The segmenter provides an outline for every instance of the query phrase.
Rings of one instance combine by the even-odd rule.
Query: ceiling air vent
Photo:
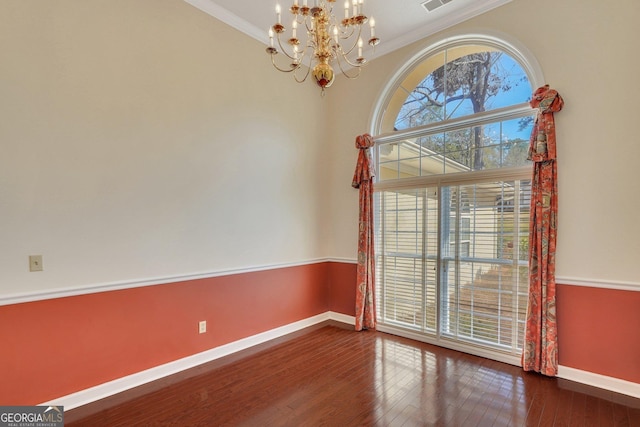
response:
[[[439,7],[444,5],[452,1],[453,0],[429,0],[427,1],[422,3],[422,5],[426,10],[430,12],[438,8]]]

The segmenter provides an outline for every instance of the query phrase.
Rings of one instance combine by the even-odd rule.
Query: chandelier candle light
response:
[[[375,20],[363,14],[363,0],[344,1],[344,19],[339,19],[334,15],[333,8],[336,0],[315,0],[313,6],[308,6],[308,0],[303,0],[301,7],[298,0],[295,0],[289,10],[292,15],[291,37],[287,39],[285,33],[286,29],[283,25],[280,4],[276,5],[277,22],[269,30],[270,45],[266,50],[270,55],[273,66],[278,70],[284,72],[292,72],[296,81],[301,84],[311,74],[322,91],[331,86],[335,78],[332,63],[337,63],[340,70],[346,77],[353,79],[359,76],[361,67],[365,65],[367,61],[363,55],[363,32],[362,27],[369,23],[369,45],[375,47],[380,41],[375,35]],[[290,61],[288,67],[281,67],[276,62],[276,56],[281,51]],[[298,38],[298,29],[306,36],[304,41]],[[306,70],[304,76],[300,70],[304,66]],[[277,39],[277,48],[273,39]],[[358,71],[351,72],[350,67]]]

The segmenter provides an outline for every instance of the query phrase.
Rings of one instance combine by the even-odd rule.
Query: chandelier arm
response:
[[[339,37],[339,38],[343,40],[347,40],[352,37],[355,32],[355,28],[352,26],[347,26],[339,25],[338,27],[340,32]]]
[[[309,22],[313,22],[311,21],[313,18],[308,19],[304,18],[302,23],[300,24],[304,23],[307,34],[309,34],[313,32],[312,28],[309,26]]]
[[[335,56],[337,60],[339,66],[342,72],[345,76],[349,76],[344,70],[341,63],[340,59],[344,60],[348,65],[354,68],[358,68],[359,69],[366,64],[366,60],[363,58],[357,58],[355,62],[353,62],[350,60],[348,55],[355,49],[351,48],[348,52],[344,52],[340,45],[338,50],[337,48]],[[359,76],[359,71],[358,74]]]
[[[358,40],[360,39],[362,31],[362,26],[359,26],[358,35],[355,39],[353,44],[346,52],[342,51],[345,58],[353,52],[356,48],[358,44]],[[347,38],[347,39],[352,37],[353,33]],[[355,64],[350,64],[353,65]]]
[[[353,75],[351,75],[343,68],[342,63],[339,58],[337,60],[338,66],[342,74],[349,79],[355,79],[360,75],[361,71],[361,65],[359,64],[352,64],[344,57],[345,61],[356,68],[357,72]]]
[[[349,79],[357,79],[360,75],[361,71],[361,67],[359,67],[355,69],[357,69],[357,73],[354,75],[350,75],[343,71],[343,75]]]
[[[275,61],[275,54],[272,54],[271,57],[271,61],[273,66],[279,71],[288,73],[293,72],[300,68],[300,64],[299,64],[296,66],[292,66],[293,64],[290,65],[291,68],[289,69],[285,69],[278,66]]]
[[[297,83],[301,83],[305,82],[310,73],[311,67],[307,67],[307,70],[303,78],[301,79],[300,80],[295,72],[294,71],[293,76]],[[299,66],[295,68],[296,71],[302,67]]]
[[[307,49],[309,48],[313,48],[313,46],[312,46],[307,42],[308,43],[304,45],[304,48],[300,51],[298,51],[298,56],[297,60],[295,57],[290,57],[290,59],[294,60],[298,65],[297,69],[298,68],[299,68],[304,64],[305,58],[307,54]]]
[[[360,68],[365,65],[365,62],[357,62],[359,61],[353,62],[352,63],[346,55],[342,55],[342,59],[348,64],[352,67],[356,68]],[[340,66],[340,62],[338,59],[338,63]]]
[[[294,56],[290,55],[285,48],[282,43],[280,36],[280,34],[278,34],[277,37],[278,44],[280,48],[280,51],[291,60],[295,60]]]
[[[294,60],[297,65],[296,69],[297,69],[301,68],[304,63],[306,54],[306,50],[307,48],[305,45],[305,49],[301,52],[299,52],[299,56],[297,60]]]
[[[295,56],[289,54],[282,42],[279,34],[277,38],[278,44],[282,53],[290,59],[297,62],[298,64],[302,63],[305,56],[308,48],[315,50],[315,44],[307,40],[307,44],[304,44],[304,48],[300,51],[298,51],[298,59],[295,58]]]

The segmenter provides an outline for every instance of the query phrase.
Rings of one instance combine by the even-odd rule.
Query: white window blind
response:
[[[458,185],[429,186],[422,188],[383,191],[377,194],[377,282],[379,319],[381,323],[402,327],[438,338],[454,339],[518,354],[521,348],[527,297],[527,263],[530,181],[512,180]]]

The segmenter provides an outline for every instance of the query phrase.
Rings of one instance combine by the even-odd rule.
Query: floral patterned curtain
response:
[[[367,133],[356,138],[356,147],[359,151],[357,164],[352,183],[353,188],[359,188],[359,220],[358,253],[356,297],[356,311],[355,315],[356,321],[355,328],[357,332],[365,329],[374,329],[376,325],[375,294],[374,289],[375,278],[374,251],[373,193],[373,181],[375,173],[370,151],[374,144],[373,138]]]
[[[550,376],[556,376],[558,367],[556,309],[555,261],[558,204],[557,187],[556,145],[554,114],[562,109],[563,101],[559,94],[545,85],[534,92],[531,104],[532,108],[538,108],[538,113],[530,140],[529,159],[534,162],[532,185],[529,242],[529,294],[525,333],[525,339],[522,360],[523,370],[534,371]]]

